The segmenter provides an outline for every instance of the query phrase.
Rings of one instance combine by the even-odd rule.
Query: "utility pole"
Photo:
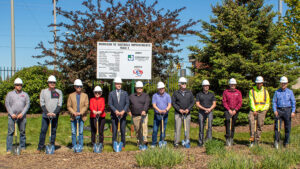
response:
[[[53,0],[53,5],[54,11],[53,9],[54,17],[54,59],[55,63],[54,65],[54,69],[55,71],[57,67],[56,62],[57,61],[56,54],[56,0]]]
[[[279,14],[278,21],[280,22],[282,14],[282,0],[278,0],[278,8]]]
[[[11,63],[12,75],[14,75],[16,67],[16,63],[15,62],[16,58],[15,57],[15,31],[14,16],[14,0],[11,0]]]

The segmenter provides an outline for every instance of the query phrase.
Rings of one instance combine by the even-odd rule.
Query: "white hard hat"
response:
[[[187,83],[187,79],[184,77],[180,77],[178,83]]]
[[[202,86],[206,85],[210,85],[209,81],[207,80],[203,80],[202,82]]]
[[[263,77],[261,76],[257,76],[255,83],[263,83],[264,81]]]
[[[22,80],[20,78],[16,78],[14,81],[14,84],[23,84]]]
[[[100,86],[96,86],[93,91],[96,92],[102,92],[102,88]]]
[[[115,77],[113,82],[116,83],[122,83],[122,79],[119,77]]]
[[[165,84],[162,82],[158,82],[157,87],[157,89],[165,88]]]
[[[82,81],[80,79],[76,79],[74,82],[74,86],[83,86]]]
[[[56,80],[55,76],[52,75],[48,77],[48,81],[46,82],[56,82]]]
[[[280,78],[280,83],[288,83],[288,78],[284,76]]]
[[[143,82],[139,81],[137,81],[135,85],[136,88],[142,88],[143,86]]]
[[[236,85],[237,83],[236,79],[232,78],[229,80],[229,85],[234,84]]]

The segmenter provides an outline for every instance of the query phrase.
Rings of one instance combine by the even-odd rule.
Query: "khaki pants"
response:
[[[181,133],[181,129],[183,122],[183,115],[178,113],[175,113],[175,137],[174,144],[179,144],[180,140]],[[190,137],[189,136],[190,128],[191,116],[189,113],[186,118],[186,137],[183,139],[187,140],[185,139],[189,140]]]
[[[142,141],[147,141],[148,129],[147,125],[148,123],[148,115],[146,115],[144,119],[143,124],[141,120],[142,120],[142,116],[133,116],[134,129],[135,129],[137,139],[139,142],[140,143],[144,142]]]
[[[264,122],[267,111],[257,111],[257,115],[255,116],[254,117],[253,111],[250,111],[248,116],[249,120],[250,133],[250,137],[254,138],[255,137],[257,141],[259,141],[261,136],[262,130],[263,125],[264,127]],[[257,121],[256,135],[254,134],[255,132],[255,118]]]

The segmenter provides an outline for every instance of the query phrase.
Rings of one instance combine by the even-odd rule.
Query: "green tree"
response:
[[[284,37],[284,31],[279,23],[274,23],[273,18],[277,15],[272,10],[272,6],[264,5],[264,0],[224,0],[222,3],[212,7],[213,17],[211,17],[210,22],[201,21],[203,32],[198,34],[200,39],[199,42],[204,44],[204,47],[200,48],[196,46],[189,47],[191,54],[202,66],[198,69],[193,69],[195,75],[193,79],[193,89],[199,92],[201,85],[201,81],[205,79],[209,80],[211,84],[211,90],[214,91],[218,100],[218,106],[215,112],[215,119],[214,124],[223,124],[222,118],[224,109],[221,101],[222,97],[222,93],[227,86],[229,78],[236,78],[238,83],[238,89],[240,89],[244,97],[244,102],[242,112],[239,117],[241,123],[247,122],[247,118],[246,114],[249,110],[248,105],[248,91],[253,87],[256,76],[260,75],[264,77],[265,81],[265,85],[272,97],[274,91],[278,86],[280,76],[286,75],[292,83],[299,74],[299,69],[292,63],[282,63],[282,57],[289,57],[282,54],[282,49],[277,47]],[[271,111],[269,111],[267,122],[270,120]]]
[[[50,70],[49,71],[46,67],[38,66],[32,66],[34,67],[25,68],[18,72],[12,77],[7,81],[2,81],[0,84],[0,109],[2,112],[6,112],[5,105],[5,99],[6,95],[9,91],[14,90],[14,80],[18,77],[22,79],[23,83],[23,91],[27,92],[30,98],[30,108],[28,112],[29,113],[31,114],[36,113],[41,113],[40,102],[39,97],[41,90],[48,87],[47,82],[48,76],[53,75],[55,75],[57,79],[57,83],[56,87],[64,92],[65,90],[65,84],[62,76],[60,73]],[[66,100],[66,96],[64,96],[64,100]]]
[[[57,24],[58,29],[68,32],[68,34],[58,33],[58,37],[55,40],[58,45],[58,55],[54,54],[53,50],[46,48],[42,41],[37,48],[43,52],[34,58],[46,58],[44,65],[57,65],[66,76],[72,83],[77,77],[87,83],[96,78],[96,57],[97,41],[137,42],[147,42],[153,44],[152,61],[152,67],[153,77],[158,76],[167,76],[165,71],[171,60],[178,62],[179,58],[177,53],[181,50],[177,48],[182,40],[179,35],[192,34],[195,32],[190,28],[195,25],[197,21],[190,20],[183,24],[179,18],[185,7],[173,10],[156,9],[158,1],[149,4],[141,0],[127,0],[124,2],[113,0],[85,0],[82,4],[85,8],[82,10],[67,11],[60,7],[57,8],[58,14],[67,21]],[[51,27],[55,26],[52,23]]]
[[[284,58],[284,61],[288,63],[291,62],[295,62],[299,64],[300,66],[299,58],[300,60],[300,46],[299,48],[300,40],[300,1],[298,0],[284,0],[288,7],[284,17],[283,16],[283,21],[282,25],[284,30],[285,30],[285,38],[283,38],[281,43],[280,46],[283,50],[286,53],[282,53],[287,56],[289,56]]]

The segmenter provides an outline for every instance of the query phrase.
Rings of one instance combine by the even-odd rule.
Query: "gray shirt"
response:
[[[14,91],[9,92],[6,97],[5,100],[5,105],[8,112],[10,116],[14,114],[17,115],[21,113],[24,116],[28,110],[30,106],[30,99],[27,93],[22,91],[19,93],[16,92],[16,90],[12,90]]]
[[[63,96],[62,91],[58,89],[52,90],[51,91],[48,87],[47,89],[43,89],[40,94],[40,104],[43,111],[43,117],[47,117],[47,113],[53,113],[58,114],[62,105],[63,101]]]

